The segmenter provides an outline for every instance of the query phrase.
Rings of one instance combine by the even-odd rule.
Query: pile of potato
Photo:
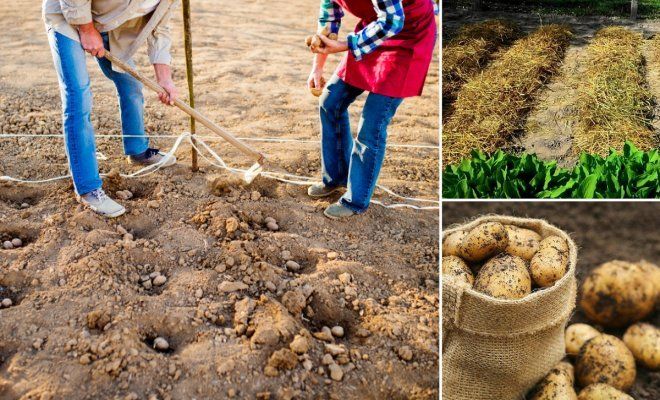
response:
[[[576,367],[568,361],[562,361],[539,383],[533,392],[532,400],[563,399],[596,400],[628,400],[634,398],[626,393],[634,385],[636,374],[636,363],[652,370],[660,370],[660,329],[649,323],[639,322],[652,313],[660,295],[660,267],[645,261],[634,263],[615,260],[601,265],[589,273],[582,286],[579,304],[586,317],[603,328],[627,328],[621,339],[603,332],[590,324],[578,323],[568,326],[565,332],[566,352]],[[582,388],[578,396],[574,388],[575,384]]]
[[[485,222],[468,231],[463,230],[451,233],[444,238],[442,246],[442,276],[448,276],[471,286],[476,290],[498,299],[520,299],[530,294],[534,288],[548,288],[565,275],[568,270],[569,256],[568,242],[557,236],[542,237],[537,231],[512,225],[507,225],[497,222]]]

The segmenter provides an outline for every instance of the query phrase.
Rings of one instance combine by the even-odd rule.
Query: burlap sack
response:
[[[565,276],[549,288],[538,291],[518,300],[502,300],[487,296],[455,281],[443,279],[442,308],[443,327],[442,390],[444,400],[520,400],[565,354],[564,329],[575,305],[577,283],[575,276],[577,253],[576,245],[566,233],[542,220],[497,216],[485,216],[464,225],[445,231],[445,236],[457,230],[471,229],[484,222],[495,221],[505,224],[511,224],[534,230],[544,237],[554,235],[564,238],[569,246],[569,269]]]

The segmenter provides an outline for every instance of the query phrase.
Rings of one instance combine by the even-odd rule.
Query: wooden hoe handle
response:
[[[260,164],[264,161],[265,156],[223,130],[217,125],[183,101],[179,99],[175,99],[173,104],[190,116],[194,118],[209,129],[223,138]],[[142,75],[128,64],[114,56],[110,52],[106,51],[105,56],[110,62],[116,65],[152,90],[158,93],[162,93],[166,91],[155,81]]]

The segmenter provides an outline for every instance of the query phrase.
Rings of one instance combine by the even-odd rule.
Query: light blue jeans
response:
[[[346,186],[347,190],[338,202],[357,213],[362,213],[367,210],[376,185],[385,154],[387,133],[387,128],[403,99],[369,93],[359,122],[357,139],[353,138],[350,126],[348,108],[363,91],[346,83],[335,75],[330,81],[320,100],[320,110],[322,145],[321,161],[323,183],[328,187]]]
[[[58,75],[63,113],[63,125],[65,146],[76,193],[83,195],[101,187],[102,183],[99,173],[95,142],[94,129],[91,123],[92,97],[89,74],[86,65],[86,54],[80,43],[50,29],[48,29],[48,36],[55,67]],[[104,75],[115,83],[118,98],[123,135],[131,135],[131,137],[122,137],[125,155],[140,155],[148,149],[148,139],[145,134],[143,117],[144,103],[141,83],[126,73],[119,73],[112,70],[110,62],[104,58],[97,61]],[[107,34],[102,34],[106,49],[110,47]]]

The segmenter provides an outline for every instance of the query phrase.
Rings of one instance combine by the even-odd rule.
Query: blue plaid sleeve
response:
[[[330,33],[338,34],[341,24],[341,20],[344,15],[343,9],[332,0],[321,0],[321,4],[320,9],[318,25],[318,32],[320,32],[329,24]]]
[[[405,17],[401,0],[372,0],[373,4],[378,16],[377,20],[369,24],[358,32],[349,34],[347,38],[349,49],[357,61],[361,60],[363,56],[372,52],[386,40],[400,32],[403,29]]]

